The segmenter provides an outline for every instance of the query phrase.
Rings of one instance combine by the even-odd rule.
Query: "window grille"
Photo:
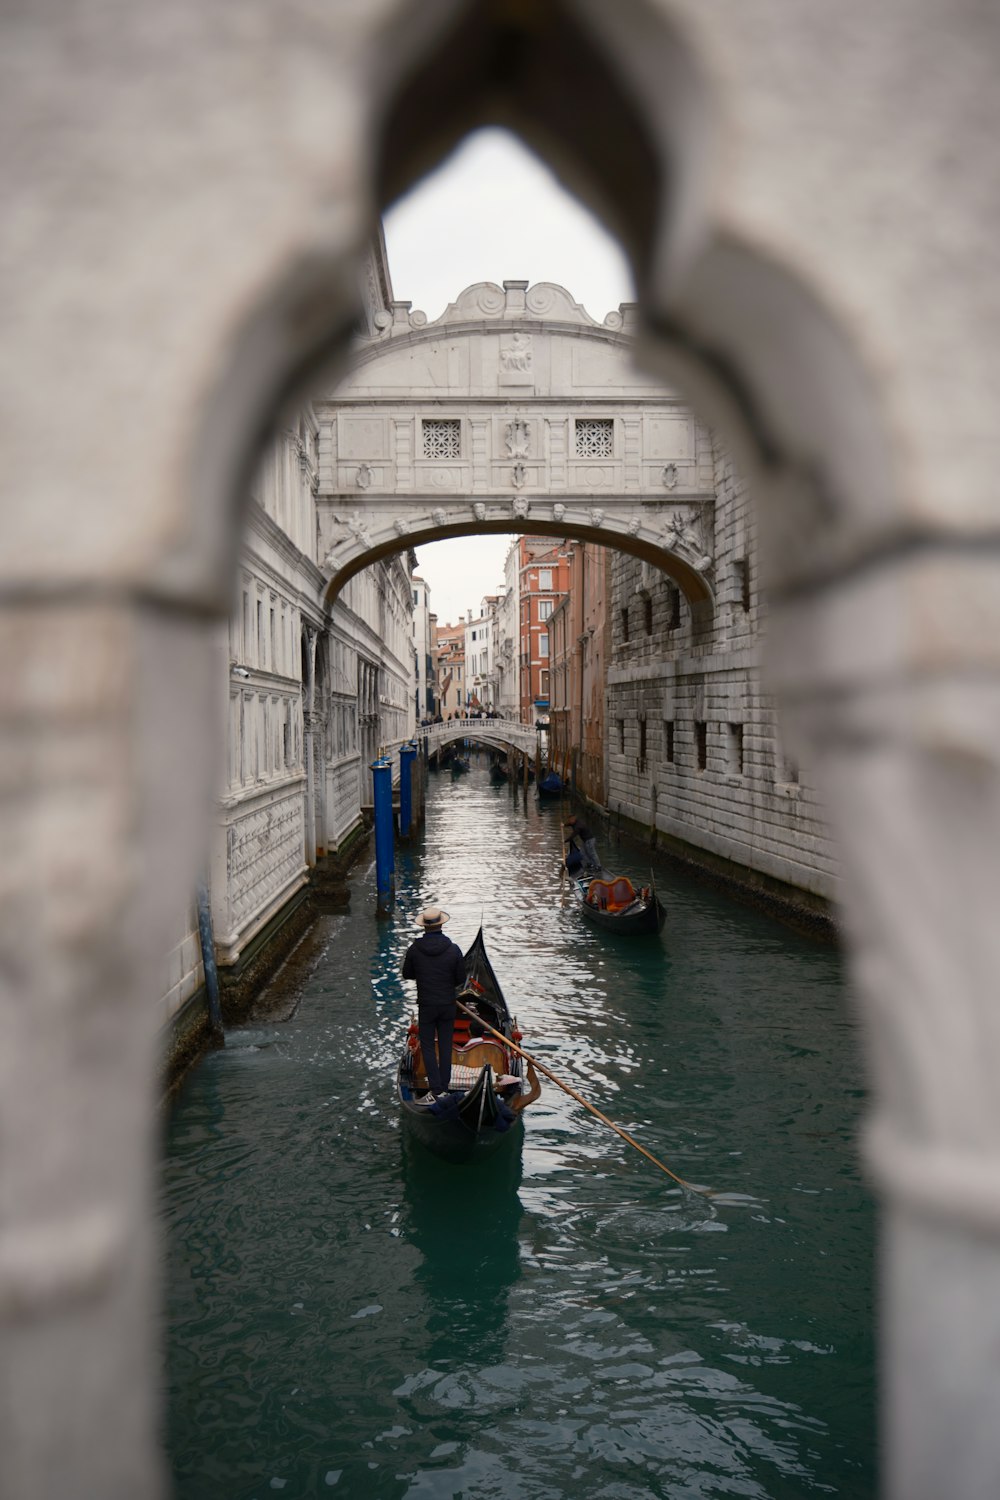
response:
[[[613,419],[577,419],[576,424],[576,456],[586,458],[605,458],[613,456]]]
[[[424,419],[422,424],[423,432],[423,453],[426,458],[460,458],[460,419]]]

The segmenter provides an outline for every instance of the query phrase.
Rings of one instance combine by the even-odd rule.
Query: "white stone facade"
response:
[[[801,892],[834,903],[838,895],[836,852],[815,786],[781,742],[774,699],[762,682],[760,629],[763,623],[755,524],[748,494],[722,444],[715,443],[716,501],[709,515],[714,534],[706,543],[715,559],[716,607],[713,618],[697,620],[682,592],[662,572],[620,552],[612,554],[609,608],[612,654],[607,673],[606,767],[608,809],[726,864],[736,876],[797,900]]]
[[[414,573],[412,579],[414,674],[414,706],[417,723],[436,712],[437,691],[433,628],[436,618],[430,608],[430,590],[425,580]]]
[[[545,11],[389,0],[334,7],[246,0],[238,11],[178,0],[168,10],[111,0],[98,8],[54,3],[7,8],[0,51],[0,139],[20,144],[3,161],[0,523],[0,764],[3,768],[0,1140],[33,1144],[5,1154],[0,1279],[0,1443],[7,1486],[22,1500],[69,1493],[121,1500],[162,1496],[152,1113],[159,965],[204,861],[219,687],[217,629],[231,605],[247,474],[284,393],[304,387],[322,359],[343,367],[358,316],[357,269],[376,206],[406,190],[479,115],[498,113],[554,160],[563,180],[609,220],[639,269],[644,357],[724,434],[751,486],[769,595],[768,656],[788,732],[807,748],[843,856],[844,926],[873,1088],[865,1154],[882,1198],[880,1342],[884,1492],[893,1500],[977,1500],[999,1493],[1000,1263],[996,890],[1000,881],[1000,506],[998,196],[992,191],[1000,126],[995,6],[918,0],[794,4],[763,0],[567,0]],[[524,65],[497,71],[500,48]]]

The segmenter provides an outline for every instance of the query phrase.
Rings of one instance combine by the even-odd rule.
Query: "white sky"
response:
[[[636,295],[630,269],[618,244],[577,200],[566,193],[549,169],[507,132],[493,129],[476,132],[434,173],[403,198],[385,215],[384,227],[394,294],[435,320],[463,289],[476,282],[514,280],[551,281],[565,286],[596,320]],[[441,624],[454,623],[470,609],[477,613],[482,596],[499,591],[509,539],[503,535],[454,539],[418,548],[418,571],[431,589],[430,603]]]

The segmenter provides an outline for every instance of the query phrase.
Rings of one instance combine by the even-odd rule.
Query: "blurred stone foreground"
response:
[[[3,143],[0,533],[0,986],[0,1494],[23,1500],[154,1500],[166,1489],[159,1440],[153,1190],[158,963],[201,864],[215,765],[213,634],[229,612],[246,482],[265,436],[319,375],[336,377],[358,318],[358,264],[379,210],[475,125],[496,120],[520,131],[620,236],[637,269],[643,359],[722,429],[751,485],[771,602],[769,658],[788,733],[810,748],[846,869],[844,920],[868,1031],[874,1104],[866,1149],[883,1201],[884,1492],[898,1500],[977,1500],[1000,1493],[1000,1445],[993,1416],[1000,1384],[1000,1149],[997,878],[998,425],[1000,281],[996,274],[999,11],[968,0],[841,0],[619,0],[282,4],[140,6],[15,0],[0,19],[0,139]]]

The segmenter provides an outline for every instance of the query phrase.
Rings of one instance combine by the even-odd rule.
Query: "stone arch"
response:
[[[858,7],[697,6],[690,0],[563,0],[558,6],[383,0],[382,6],[290,9],[281,27],[229,24],[191,3],[158,30],[138,6],[80,28],[55,8],[21,8],[4,78],[3,111],[30,123],[32,150],[10,158],[14,245],[5,385],[12,439],[0,525],[5,577],[7,708],[18,765],[55,744],[92,779],[72,784],[87,817],[68,840],[63,804],[34,794],[17,816],[24,884],[4,941],[10,1074],[3,1121],[11,1139],[38,1140],[30,1167],[11,1159],[4,1258],[5,1357],[22,1416],[75,1402],[59,1431],[13,1421],[3,1444],[26,1495],[58,1487],[115,1496],[157,1492],[154,1401],[136,1377],[150,1358],[146,1158],[153,1042],[147,973],[168,938],[161,912],[188,893],[200,850],[210,708],[192,706],[192,672],[208,671],[208,618],[224,611],[242,487],[272,414],[329,360],[342,367],[355,314],[355,266],[377,206],[412,180],[485,113],[522,131],[618,232],[637,266],[647,359],[683,386],[738,446],[759,502],[786,679],[827,762],[832,810],[853,871],[850,919],[874,1032],[875,1089],[884,1118],[875,1156],[892,1205],[886,1242],[890,1488],[906,1498],[993,1494],[999,1468],[990,1419],[998,1347],[994,976],[998,795],[992,613],[976,611],[995,575],[995,338],[994,230],[983,185],[993,168],[995,93],[972,77],[996,52],[988,6],[940,17],[892,0],[872,19]],[[893,140],[892,224],[910,259],[886,249],[886,172],[863,175],[843,200],[829,185]],[[912,122],[912,78],[935,90],[934,152]],[[203,758],[180,784],[163,748],[181,741]],[[288,121],[258,93],[264,68],[286,88]],[[917,605],[933,592],[949,601],[939,641]],[[459,43],[466,20],[486,39],[463,78]],[[52,372],[71,390],[52,443]],[[22,1357],[42,1317],[49,1359]],[[177,199],[191,220],[215,212],[207,233],[179,228]],[[406,94],[413,129],[391,134],[393,111]],[[372,194],[371,135],[382,139],[380,192]],[[913,316],[929,286],[938,292],[933,320]],[[113,1412],[115,1444],[92,1443]],[[837,217],[804,211],[836,195]],[[454,103],[432,79],[458,76]],[[46,88],[61,110],[39,112]]]

